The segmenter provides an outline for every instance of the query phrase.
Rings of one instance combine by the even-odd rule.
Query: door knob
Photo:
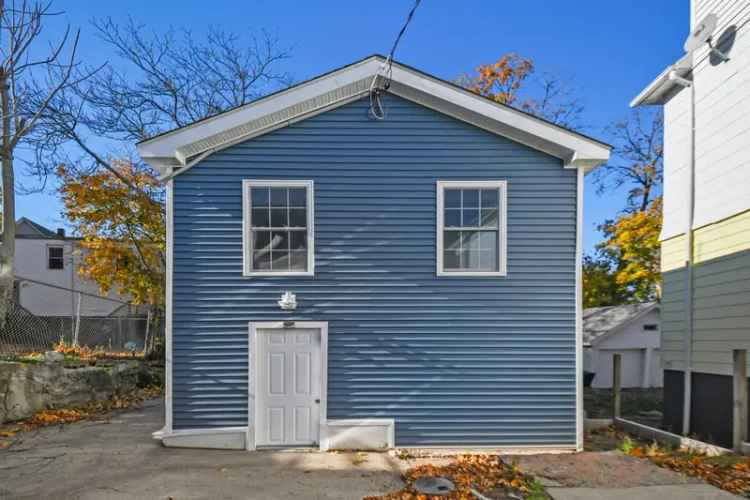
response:
[[[315,403],[318,404],[320,403],[320,399],[315,399]]]

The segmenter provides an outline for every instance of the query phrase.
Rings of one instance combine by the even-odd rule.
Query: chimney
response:
[[[65,229],[63,228],[57,228],[57,235],[64,238],[65,236]]]

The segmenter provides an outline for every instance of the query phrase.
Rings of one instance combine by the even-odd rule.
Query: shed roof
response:
[[[272,131],[367,96],[373,80],[382,73],[385,57],[374,55],[244,105],[140,142],[137,147],[141,158],[165,175],[176,175],[185,171],[209,154],[237,143]],[[562,159],[565,167],[589,170],[608,160],[611,146],[575,131],[560,126],[512,107],[485,98],[456,85],[397,62],[393,62],[389,92]]]
[[[590,308],[584,309],[583,314],[583,339],[584,345],[594,345],[600,341],[609,334],[620,329],[636,319],[641,317],[654,309],[658,308],[658,303],[654,302],[648,302],[644,303],[628,304],[624,305]]]

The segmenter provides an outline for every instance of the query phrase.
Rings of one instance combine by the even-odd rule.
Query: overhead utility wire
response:
[[[399,43],[404,34],[422,0],[416,0],[407,17],[403,26],[399,32],[388,55],[379,72],[373,78],[370,88],[370,113],[376,119],[381,120],[385,118],[385,112],[380,99],[381,90],[388,90],[391,84],[393,59]],[[377,80],[382,74],[385,79],[382,89],[377,87]]]

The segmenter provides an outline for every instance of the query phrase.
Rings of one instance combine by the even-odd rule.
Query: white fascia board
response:
[[[394,63],[392,80],[454,105],[503,125],[506,131],[503,135],[534,148],[548,153],[566,161],[566,167],[575,159],[579,162],[589,162],[595,166],[608,160],[611,147],[508,106],[495,103],[485,98],[414,70]]]
[[[147,162],[153,158],[163,163],[166,158],[179,159],[177,150],[185,145],[242,125],[284,108],[292,106],[308,99],[374,74],[379,70],[382,63],[379,59],[372,57],[361,62],[272,95],[249,104],[158,136],[139,143],[137,147],[140,155]],[[184,164],[184,159],[174,162]]]
[[[362,82],[372,78],[382,70],[383,59],[377,55],[233,110],[139,143],[138,150],[141,158],[163,172],[168,167],[191,165],[188,161],[201,153],[205,155],[251,137],[257,136],[314,113],[351,102],[353,92],[365,96],[367,89],[362,89]],[[608,160],[611,147],[507,106],[495,103],[447,82],[394,62],[392,70],[392,93],[468,122],[563,160],[565,167],[582,168],[587,171]],[[238,137],[236,129],[240,127],[249,130],[247,123],[259,122],[264,125],[244,137]],[[285,118],[278,123],[264,123],[272,113],[281,113]],[[323,104],[313,102],[321,96],[326,96],[327,107]],[[338,88],[348,90],[338,97]],[[177,170],[176,175],[188,169]],[[216,138],[223,134],[227,139]],[[233,130],[234,135],[226,133]]]
[[[676,81],[670,78],[670,74],[674,71],[678,76],[683,77],[687,76],[692,70],[692,56],[687,54],[675,63],[666,68],[647,86],[630,102],[630,107],[633,108],[643,105],[658,105],[666,103],[666,96],[670,95],[671,91],[676,88],[683,88]]]

